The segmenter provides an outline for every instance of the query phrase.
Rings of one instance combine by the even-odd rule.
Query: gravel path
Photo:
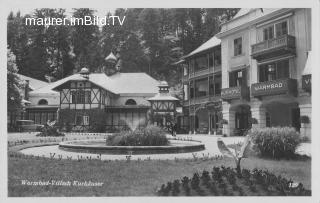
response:
[[[199,158],[206,156],[213,157],[222,155],[221,154],[217,146],[217,139],[220,138],[224,141],[226,145],[232,144],[236,144],[243,141],[244,137],[225,137],[209,135],[178,135],[178,137],[183,138],[190,137],[194,140],[198,140],[205,144],[205,150],[197,152],[191,153],[162,154],[136,155],[131,155],[131,160],[136,160],[140,159],[143,160],[148,159],[161,160],[186,159],[193,159],[195,155]],[[35,147],[21,150],[22,154],[30,155],[50,157],[54,152],[55,154],[54,158],[58,158],[58,155],[62,155],[62,158],[66,159],[68,155],[68,157],[74,159],[78,159],[78,157],[87,158],[97,158],[97,154],[87,153],[72,152],[64,151],[58,148],[58,145],[51,146]],[[13,141],[17,139],[35,139],[35,133],[25,134],[17,133],[15,134],[9,134],[8,139],[9,140]],[[311,156],[311,143],[303,143],[297,148],[297,153],[306,155]],[[127,155],[114,155],[102,154],[101,157],[102,160],[125,160]],[[65,137],[70,138],[74,137],[81,138],[73,134],[69,134]],[[86,140],[87,136],[81,136]]]

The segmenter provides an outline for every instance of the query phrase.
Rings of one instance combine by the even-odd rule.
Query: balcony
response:
[[[279,95],[283,94],[296,96],[297,94],[297,80],[289,78],[285,78],[287,79],[280,79],[272,81],[263,82],[257,83],[251,85],[251,92],[252,96],[257,97],[273,95]]]
[[[209,101],[209,96],[204,96],[202,97],[198,97],[190,99],[190,104],[193,105],[198,104],[205,103]]]
[[[277,38],[268,40],[255,44],[251,46],[252,50],[252,55],[251,53],[252,58],[257,60],[259,61],[264,59],[276,57],[277,56],[289,54],[290,55],[295,55],[296,46],[295,45],[295,37],[293,36],[288,35],[284,35]]]
[[[208,69],[204,69],[200,70],[190,73],[190,75],[189,79],[198,77],[210,74],[213,74],[214,73],[214,69],[215,68],[211,67]]]
[[[245,86],[239,86],[235,87],[225,88],[221,90],[221,98],[224,100],[243,99],[248,99],[249,97],[249,88]]]
[[[183,102],[183,105],[186,106],[198,104],[201,104],[211,102],[215,102],[219,101],[221,97],[219,96],[221,95],[211,95],[209,96],[205,96],[201,97],[191,98],[190,100],[186,101]]]

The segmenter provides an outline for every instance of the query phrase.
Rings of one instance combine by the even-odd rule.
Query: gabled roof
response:
[[[214,36],[200,46],[190,53],[183,58],[185,58],[189,57],[201,52],[209,49],[219,45],[221,44],[221,40]]]
[[[256,12],[255,16],[250,18],[250,21],[252,21],[256,19],[271,13],[277,11],[281,9],[282,8],[241,8],[235,16],[230,20],[221,24],[225,24],[227,23],[235,20],[252,12]]]
[[[20,79],[21,80],[25,82],[27,79],[29,82],[29,87],[31,90],[35,90],[45,86],[49,84],[49,83],[36,79],[26,76],[19,74],[17,74]]]
[[[142,93],[150,93],[154,94],[157,93],[157,89],[158,81],[151,77],[145,73],[117,73],[111,76],[107,76],[106,74],[102,73],[91,73],[88,80],[94,84],[106,90],[115,94],[119,94]],[[44,87],[34,91],[30,92],[30,94],[44,94],[57,93],[56,88],[69,81],[85,81],[87,80],[78,73],[67,77],[52,83]]]
[[[154,94],[158,92],[158,87],[159,82],[147,74],[145,73],[117,73],[109,77],[108,84],[108,87],[112,87],[113,91],[117,93],[117,94],[136,93],[150,93]]]
[[[241,8],[237,13],[232,19],[235,19],[242,16],[247,14],[251,11],[255,9],[253,8]]]

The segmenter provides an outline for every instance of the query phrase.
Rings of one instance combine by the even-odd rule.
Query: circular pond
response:
[[[105,139],[101,139],[99,140],[86,140],[68,141],[59,143],[59,149],[67,151],[80,152],[88,153],[103,154],[157,154],[180,153],[185,153],[192,152],[201,151],[205,149],[205,145],[199,141],[191,140],[180,140],[170,139],[169,145],[163,146],[110,146],[106,145]]]

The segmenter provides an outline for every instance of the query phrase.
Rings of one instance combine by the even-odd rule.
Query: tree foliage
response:
[[[22,85],[17,74],[18,70],[16,64],[16,58],[14,54],[8,49],[7,52],[7,99],[8,109],[15,110],[19,109],[20,106],[21,108],[21,95],[19,89],[21,89]]]
[[[176,8],[172,9],[134,8],[124,9],[120,8],[111,13],[106,12],[106,16],[115,15],[121,18],[126,17],[123,25],[118,24],[101,26],[93,25],[77,25],[71,26],[63,25],[55,26],[25,25],[24,21],[26,17],[65,17],[69,15],[64,9],[36,9],[32,14],[23,16],[19,13],[10,13],[8,17],[8,46],[16,56],[16,62],[19,69],[19,73],[42,80],[49,79],[60,79],[78,71],[83,67],[88,67],[93,73],[102,70],[106,65],[105,58],[112,52],[121,58],[121,72],[146,72],[157,79],[167,80],[171,86],[177,83],[178,74],[172,64],[182,56],[190,52],[219,32],[220,23],[231,19],[239,9],[229,8]],[[79,8],[72,11],[71,15],[78,18],[95,15],[95,10],[84,8]]]

